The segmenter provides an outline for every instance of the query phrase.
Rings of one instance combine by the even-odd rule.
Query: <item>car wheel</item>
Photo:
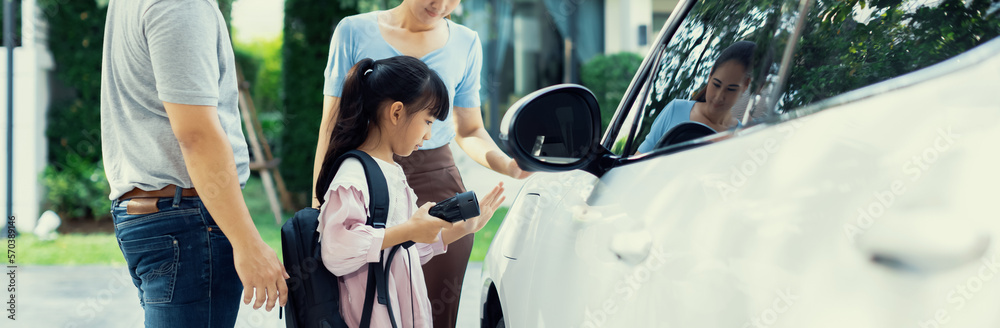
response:
[[[487,300],[483,308],[483,313],[481,325],[482,328],[504,328],[505,326],[504,316],[498,294],[494,286],[491,285],[488,294]]]

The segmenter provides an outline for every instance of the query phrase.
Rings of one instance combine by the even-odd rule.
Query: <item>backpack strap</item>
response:
[[[346,158],[355,158],[360,161],[364,170],[368,187],[370,204],[369,205],[369,215],[366,224],[379,229],[385,229],[389,206],[389,192],[386,179],[378,163],[368,154],[359,150],[352,150],[347,152],[336,161],[335,166],[339,167]],[[381,258],[385,251],[381,251],[379,263],[370,263],[366,293],[360,327],[370,327],[372,313],[376,296],[379,304],[385,304],[393,328],[397,327],[388,294],[387,277],[389,270],[389,263],[385,263]],[[392,247],[389,254],[393,254],[398,245]]]
[[[361,163],[365,173],[369,191],[370,207],[370,216],[368,217],[367,224],[377,228],[385,228],[388,213],[389,201],[389,192],[387,182],[378,163],[368,154],[359,150],[352,150],[347,152],[338,159],[336,164],[338,168],[341,163],[348,158],[357,158]]]

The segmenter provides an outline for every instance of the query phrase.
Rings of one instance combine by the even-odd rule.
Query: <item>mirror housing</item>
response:
[[[558,172],[579,169],[583,169],[599,177],[610,168],[609,161],[602,160],[610,157],[611,153],[600,144],[600,110],[596,99],[592,92],[582,86],[574,84],[560,84],[538,90],[520,99],[509,108],[501,122],[499,139],[508,152],[516,161],[521,168],[530,171]]]

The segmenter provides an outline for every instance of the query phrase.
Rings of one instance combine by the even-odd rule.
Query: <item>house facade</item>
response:
[[[565,83],[580,83],[579,71],[582,66],[597,55],[630,52],[644,57],[664,22],[677,4],[678,0],[464,0],[462,4],[461,23],[477,31],[482,39],[484,47],[483,87],[482,92],[487,126],[495,130],[507,106],[532,91],[554,84]]]

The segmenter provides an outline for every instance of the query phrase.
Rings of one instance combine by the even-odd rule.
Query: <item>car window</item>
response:
[[[652,54],[656,61],[649,79],[644,82],[637,103],[633,104],[616,136],[612,151],[619,155],[632,155],[641,149],[648,153],[670,127],[697,116],[691,113],[698,106],[697,112],[728,113],[723,120],[708,120],[707,124],[717,130],[736,127],[768,113],[757,106],[776,79],[781,54],[795,25],[799,1],[757,0],[753,1],[702,1],[695,5],[666,45],[660,52]],[[733,56],[750,67],[728,68]],[[743,47],[739,55],[731,56],[731,48],[752,43],[752,48]],[[713,92],[711,96],[701,97],[702,91]]]
[[[817,0],[809,11],[811,19],[806,22],[792,58],[786,86],[777,99],[776,110],[782,112],[792,111],[810,104],[930,66],[969,50],[1000,35],[1000,1],[980,0],[965,1],[959,0],[879,0],[875,1],[853,0]]]
[[[623,156],[635,154],[646,141],[645,150],[659,150],[655,144],[669,126],[684,118],[684,110],[690,110],[696,93],[707,85],[714,62],[727,47],[740,40],[753,41],[756,45],[752,82],[731,108],[732,117],[745,127],[772,115],[796,110],[808,105],[927,67],[967,51],[1000,35],[1000,1],[980,0],[813,0],[801,31],[794,31],[798,19],[799,1],[759,1],[703,1],[696,4],[662,51],[653,54],[657,62],[648,80],[643,83],[639,100],[629,107],[622,126],[614,136],[613,153]],[[788,75],[782,80],[778,75],[789,39],[794,34],[799,36],[787,64]]]

